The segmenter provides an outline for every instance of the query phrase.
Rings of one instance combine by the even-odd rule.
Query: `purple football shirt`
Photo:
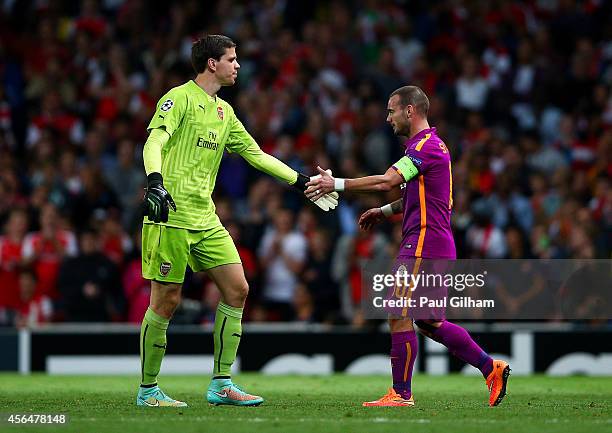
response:
[[[405,184],[403,195],[404,214],[403,219],[403,238],[398,256],[408,257],[437,258],[455,259],[456,255],[455,245],[450,222],[452,203],[452,178],[451,159],[448,149],[442,140],[437,136],[436,128],[429,128],[418,133],[405,142],[406,149],[405,153],[419,170],[419,174]]]

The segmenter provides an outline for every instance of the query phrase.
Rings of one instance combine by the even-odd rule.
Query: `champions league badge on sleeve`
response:
[[[160,110],[165,112],[169,110],[173,107],[173,101],[170,99],[165,100],[160,107]]]

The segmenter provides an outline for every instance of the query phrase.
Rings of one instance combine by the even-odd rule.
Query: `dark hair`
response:
[[[34,269],[28,266],[24,266],[24,267],[19,268],[19,275],[27,275],[31,277],[35,282],[39,282],[38,276]]]
[[[196,73],[201,73],[206,70],[208,59],[211,58],[218,60],[225,54],[225,50],[236,46],[232,39],[223,35],[205,35],[193,43],[191,57],[193,67]]]
[[[416,86],[404,86],[397,89],[391,93],[390,98],[397,94],[400,98],[400,105],[402,108],[411,104],[419,115],[426,117],[429,109],[429,99],[423,90]]]

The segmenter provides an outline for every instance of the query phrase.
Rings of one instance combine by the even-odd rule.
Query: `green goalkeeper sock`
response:
[[[214,336],[214,377],[230,377],[231,367],[235,360],[242,332],[241,327],[241,321],[243,312],[243,308],[232,307],[219,301],[215,319]]]
[[[141,369],[141,385],[155,384],[159,373],[166,348],[166,331],[169,324],[169,320],[158,315],[149,307],[146,312],[141,326],[140,343]]]

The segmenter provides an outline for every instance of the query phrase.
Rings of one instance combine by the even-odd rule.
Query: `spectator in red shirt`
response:
[[[4,308],[13,309],[18,307],[19,303],[19,268],[22,258],[22,245],[28,226],[28,220],[27,213],[22,209],[15,209],[10,212],[8,220],[5,226],[5,234],[0,237],[0,308]]]
[[[133,248],[132,240],[123,229],[118,218],[118,213],[99,210],[96,215],[96,225],[98,229],[101,252],[121,269],[125,262],[125,257]]]
[[[20,328],[25,327],[36,327],[51,320],[53,311],[52,302],[46,295],[37,293],[37,281],[36,274],[31,270],[24,270],[19,275],[19,292],[20,296],[19,303],[15,320],[15,325]]]
[[[40,231],[28,234],[24,239],[22,255],[22,262],[26,267],[31,266],[34,270],[39,282],[38,289],[40,293],[55,299],[59,296],[56,287],[58,274],[61,262],[66,257],[71,257],[77,255],[77,243],[74,234],[70,231],[61,228],[59,215],[55,206],[49,202],[42,206],[40,217]]]
[[[28,127],[26,142],[29,147],[33,147],[41,137],[43,130],[48,129],[55,131],[63,144],[70,143],[81,143],[84,138],[84,129],[82,121],[77,117],[65,111],[61,104],[61,97],[58,91],[52,90],[45,94],[42,100],[40,114],[33,117]]]

